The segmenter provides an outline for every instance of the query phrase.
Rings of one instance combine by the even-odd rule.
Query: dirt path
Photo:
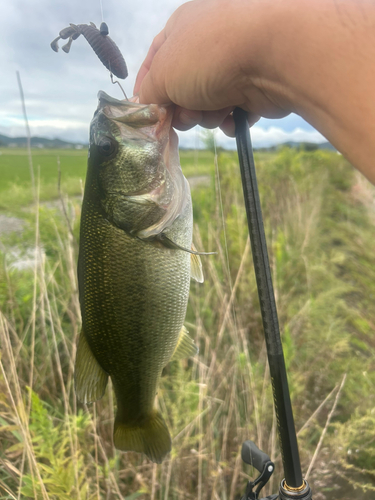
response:
[[[15,217],[11,217],[1,214],[0,215],[0,236],[3,234],[7,234],[13,232],[22,232],[23,228],[24,228],[25,222],[21,219]]]

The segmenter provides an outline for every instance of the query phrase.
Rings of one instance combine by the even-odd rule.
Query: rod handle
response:
[[[261,473],[263,471],[266,464],[271,461],[270,457],[265,453],[258,448],[253,441],[248,440],[243,443],[242,447],[241,456],[243,461],[248,464],[251,465]]]

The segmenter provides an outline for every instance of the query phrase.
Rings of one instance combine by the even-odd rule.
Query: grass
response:
[[[63,150],[38,150],[32,150],[34,168],[40,167],[40,172],[42,183],[50,185],[54,184],[56,189],[58,176],[57,159],[60,158],[61,168],[65,178],[85,179],[87,160],[87,151]],[[11,185],[18,184],[26,187],[30,182],[30,176],[27,153],[25,149],[18,149],[4,148],[0,157],[0,177],[1,179],[0,192],[4,193],[9,189]]]
[[[58,187],[59,167],[61,171],[61,188],[64,193],[70,196],[79,196],[82,191],[82,184],[85,179],[87,163],[87,150],[57,149],[32,149],[32,156],[35,173],[40,170],[41,183],[39,197],[41,201],[46,201],[59,198]],[[30,172],[26,148],[2,148],[0,156],[0,211],[14,212],[28,204],[32,203],[33,197],[31,187]],[[212,175],[214,170],[213,155],[210,151],[204,151],[198,150],[194,152],[182,150],[180,154],[181,165],[186,176],[207,175]]]
[[[277,491],[281,468],[271,390],[237,162],[235,154],[223,151],[219,156],[222,214],[212,152],[181,152],[181,162],[186,175],[211,175],[211,185],[193,188],[196,247],[209,251],[216,250],[218,255],[203,258],[205,284],[192,283],[186,325],[201,350],[198,357],[166,366],[158,393],[158,402],[173,437],[173,451],[159,467],[138,454],[115,452],[111,441],[115,403],[111,391],[98,403],[87,408],[76,402],[73,385],[73,365],[80,322],[76,276],[77,243],[80,211],[79,200],[71,197],[66,203],[73,235],[59,209],[45,204],[22,211],[20,199],[6,210],[27,220],[25,232],[2,238],[0,277],[0,340],[2,351],[0,381],[0,487],[5,498],[78,499],[215,499],[232,500],[244,492],[247,480],[255,473],[240,461],[240,446],[245,439],[252,439],[275,460],[277,470],[264,495]],[[306,153],[285,149],[276,154],[257,155],[256,165],[292,400],[304,472],[312,465],[309,480],[317,498],[330,500],[371,499],[375,491],[373,430],[375,401],[374,338],[375,256],[373,251],[374,217],[371,209],[374,192],[340,156],[326,152]],[[53,151],[44,167],[40,156],[41,192],[48,197],[47,187],[54,183]],[[84,159],[77,155],[65,169],[61,152],[62,187],[65,175],[78,185],[82,172],[71,165]],[[32,248],[38,257],[30,267],[20,268],[14,264],[20,255],[29,255]],[[28,169],[26,156],[22,179],[26,180]],[[11,200],[14,178],[6,192]],[[221,223],[225,219],[226,239]]]
[[[58,198],[58,162],[62,173],[62,179],[61,186],[64,192],[70,196],[79,195],[82,189],[80,181],[85,179],[87,160],[87,151],[65,150],[45,150],[37,149],[32,151],[34,169],[35,173],[39,170],[41,180],[40,197],[42,201]],[[0,210],[7,211],[14,211],[32,202],[33,200],[27,151],[24,149],[2,148],[0,158]]]

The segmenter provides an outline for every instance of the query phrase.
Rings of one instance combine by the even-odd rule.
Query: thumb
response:
[[[160,94],[160,87],[165,89],[164,79],[156,78],[155,73],[160,75],[160,70],[157,63],[160,55],[158,53],[166,40],[166,33],[164,28],[154,39],[149,49],[147,56],[142,64],[137,76],[134,88],[134,94],[138,93],[139,95],[140,102],[147,103],[166,103],[170,101],[169,99],[165,97],[165,91],[162,90],[158,100],[158,91]],[[156,64],[153,64],[155,59]]]
[[[139,89],[139,102],[146,104],[169,104],[171,100],[168,95],[166,90],[163,72],[155,69],[153,65],[150,69],[144,76]]]

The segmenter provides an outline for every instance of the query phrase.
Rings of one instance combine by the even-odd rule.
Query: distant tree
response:
[[[304,151],[315,151],[319,149],[319,145],[315,143],[314,143],[305,142],[300,144],[300,149]]]
[[[200,134],[200,138],[202,141],[206,149],[210,151],[215,152],[215,134],[213,130],[203,129]]]
[[[222,152],[226,150],[222,146],[218,146],[215,142],[215,130],[203,129],[200,134],[200,138],[202,141],[205,147],[205,149],[215,153],[215,144],[216,146],[216,151],[219,155],[220,152]]]

